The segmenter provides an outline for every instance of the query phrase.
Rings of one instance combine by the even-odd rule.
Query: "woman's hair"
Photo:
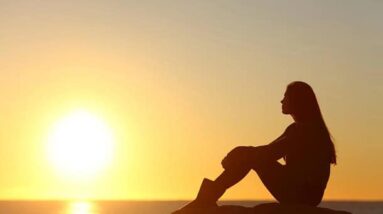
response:
[[[298,81],[290,83],[287,87],[287,92],[290,97],[292,108],[294,111],[294,115],[301,119],[305,121],[309,121],[317,125],[320,130],[321,137],[324,143],[327,143],[327,147],[330,151],[330,163],[335,164],[337,163],[337,159],[336,154],[335,147],[329,131],[325,123],[317,100],[313,90],[310,85],[304,82]]]

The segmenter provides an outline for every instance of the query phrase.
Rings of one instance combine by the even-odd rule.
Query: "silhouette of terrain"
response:
[[[289,204],[269,203],[265,203],[252,207],[247,207],[232,205],[226,205],[214,207],[210,207],[206,209],[182,210],[172,213],[175,214],[352,214],[349,212],[343,211],[339,211],[331,209],[311,206],[299,204]]]

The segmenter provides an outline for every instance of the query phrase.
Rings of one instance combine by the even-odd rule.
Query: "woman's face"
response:
[[[290,92],[289,94],[287,89],[285,93],[284,92],[284,97],[281,101],[282,105],[282,113],[285,114],[291,114],[292,112],[292,104]]]

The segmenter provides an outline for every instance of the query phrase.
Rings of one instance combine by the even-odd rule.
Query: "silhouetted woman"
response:
[[[323,119],[316,97],[312,89],[307,83],[296,81],[288,85],[282,101],[282,113],[291,115],[294,120],[294,122],[288,126],[282,135],[269,144],[255,147],[247,146],[236,147],[222,160],[223,172],[217,179],[213,181],[206,179],[203,180],[200,190],[196,199],[181,209],[181,211],[205,208],[212,206],[217,206],[216,202],[223,194],[225,190],[236,184],[246,176],[250,170],[254,170],[258,175],[263,183],[276,200],[282,203],[288,203],[303,204],[312,206],[316,206],[321,202],[330,174],[330,164],[336,164],[336,156],[335,149],[328,130]],[[276,161],[283,157],[287,164],[283,165]]]

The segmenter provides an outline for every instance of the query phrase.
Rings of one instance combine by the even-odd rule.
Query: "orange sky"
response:
[[[383,36],[382,15],[383,3],[379,1],[316,2],[244,1],[195,1],[191,2],[171,1],[131,1],[111,3],[107,1],[0,1],[0,114],[0,158],[0,199],[100,198],[105,199],[193,199],[203,177],[215,178],[221,171],[220,161],[232,147],[240,145],[259,145],[268,143],[280,135],[292,119],[281,114],[280,104],[286,85],[293,80],[302,80],[311,84],[317,95],[325,120],[334,138],[340,162],[333,168],[325,199],[350,199],[383,200],[382,142],[383,76]],[[101,118],[113,129],[115,136],[115,152],[111,164],[97,175],[86,180],[66,178],[57,173],[48,160],[46,152],[46,140],[53,123],[78,108],[86,109]],[[224,199],[271,199],[270,195],[261,184],[255,173],[251,173],[246,179],[225,194]]]

